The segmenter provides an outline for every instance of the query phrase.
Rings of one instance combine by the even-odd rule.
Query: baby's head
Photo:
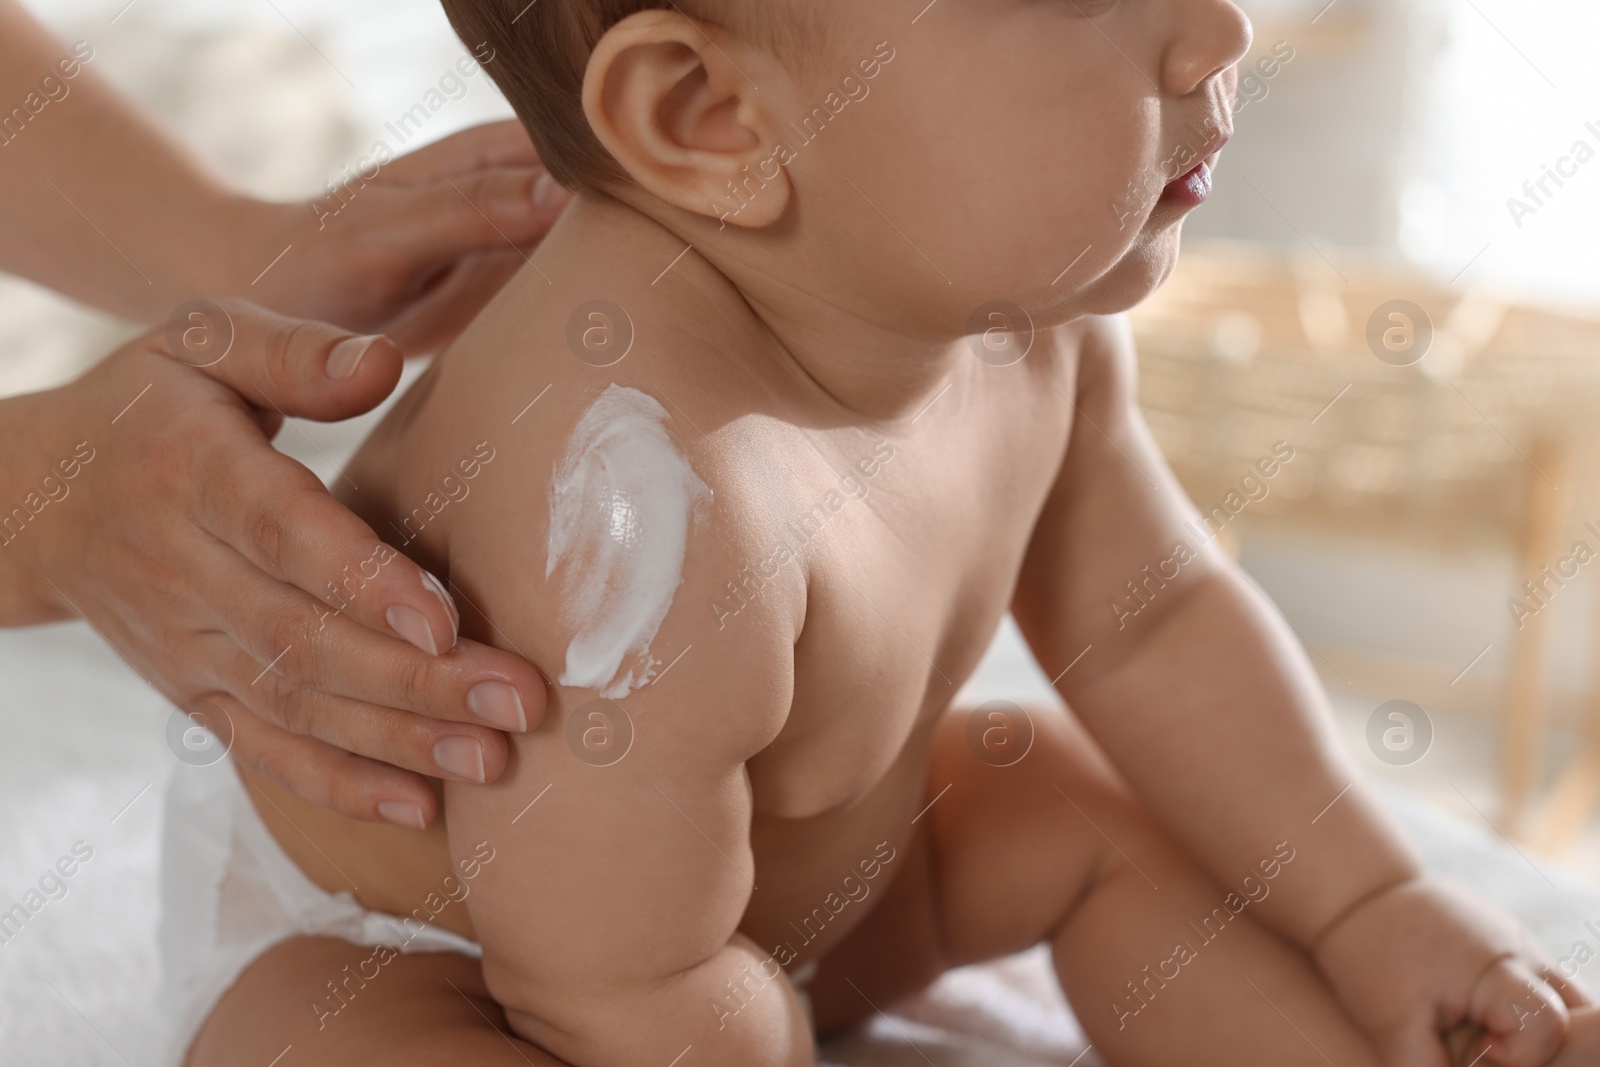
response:
[[[1228,0],[532,0],[443,0],[463,40],[495,50],[488,68],[526,124],[553,175],[571,188],[614,196],[667,224],[720,265],[743,266],[869,318],[900,320],[922,331],[964,330],[972,310],[997,298],[1024,307],[1040,325],[1131,306],[1157,286],[1174,264],[1181,220],[1209,187],[1205,161],[1229,136],[1236,65],[1251,41],[1247,20]]]

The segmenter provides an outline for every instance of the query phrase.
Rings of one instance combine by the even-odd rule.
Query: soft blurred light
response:
[[[1429,120],[1416,160],[1414,177],[1403,203],[1402,243],[1406,254],[1449,278],[1467,267],[1467,279],[1513,286],[1528,299],[1600,303],[1600,68],[1592,54],[1600,35],[1600,7],[1588,0],[1550,0],[1533,6],[1500,0],[1464,0],[1448,9],[1448,44],[1441,55],[1426,110]],[[1581,138],[1597,155],[1551,197],[1518,229],[1506,204],[1509,197],[1525,198],[1523,182],[1540,178],[1543,164],[1553,164]]]

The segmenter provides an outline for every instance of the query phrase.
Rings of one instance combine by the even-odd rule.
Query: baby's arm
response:
[[[516,1032],[577,1067],[664,1067],[692,1045],[695,1064],[811,1065],[812,1033],[795,994],[774,958],[736,931],[753,889],[754,864],[749,842],[752,796],[743,763],[764,713],[759,694],[730,676],[750,670],[719,659],[712,644],[694,650],[668,677],[661,692],[644,691],[622,702],[634,731],[629,753],[611,767],[585,764],[568,745],[567,719],[581,714],[592,746],[627,733],[614,712],[583,708],[588,695],[562,690],[549,725],[515,743],[513,761],[500,784],[447,791],[447,814],[453,849],[465,859],[476,842],[487,841],[496,853],[475,882],[468,905],[484,950],[485,979]],[[686,669],[697,655],[705,677]]]
[[[1075,399],[1078,417],[1054,492],[1037,527],[1015,603],[1015,615],[1049,675],[1082,657],[1058,682],[1059,690],[1141,798],[1227,888],[1237,890],[1247,874],[1270,890],[1251,910],[1297,943],[1311,949],[1351,1008],[1388,1053],[1437,1040],[1433,1029],[1471,1015],[1503,1032],[1507,1014],[1497,998],[1490,1021],[1472,990],[1499,956],[1537,966],[1514,924],[1469,907],[1421,878],[1420,864],[1336,743],[1320,683],[1285,622],[1231,561],[1205,541],[1210,535],[1163,462],[1136,407],[1133,347],[1122,322],[1104,319],[1089,326]],[[1557,1043],[1566,1015],[1543,992],[1523,998],[1538,1017],[1517,1040],[1529,1049]],[[1266,486],[1292,453],[1293,440],[1263,452],[1264,470],[1242,460],[1239,472]],[[1291,864],[1274,862],[1280,842],[1294,851]],[[1518,994],[1514,974],[1498,985]],[[1520,1062],[1544,1062],[1531,1050]]]
[[[1205,527],[1171,474],[1136,410],[1133,349],[1119,320],[1099,320],[1088,329],[1077,384],[1076,421],[1055,489],[1035,532],[1016,597],[1015,615],[1049,676],[1085,654],[1058,682],[1062,695],[1145,801],[1226,884],[1232,885],[1286,841],[1297,853],[1257,912],[1307,944],[1356,900],[1418,874],[1417,861],[1360,783],[1335,742],[1320,683],[1281,618],[1222,552],[1201,542]]]
[[[505,775],[493,786],[445,787],[452,853],[466,861],[479,841],[493,848],[466,901],[483,948],[485,980],[517,1033],[577,1067],[666,1067],[675,1062],[743,1067],[804,1067],[814,1063],[812,1033],[795,991],[771,954],[737,932],[754,887],[751,787],[744,764],[781,730],[792,696],[793,634],[779,614],[718,632],[706,607],[727,564],[695,558],[691,558],[672,610],[654,642],[658,680],[607,707],[591,691],[553,686],[550,711],[538,731],[516,738]],[[537,579],[514,578],[483,601],[501,631],[547,669],[561,666],[567,646]],[[526,574],[526,540],[503,533],[538,528],[536,516],[506,516],[507,521],[475,524],[471,536],[496,542],[473,559],[504,559],[486,573]],[[666,674],[660,669],[687,648]]]

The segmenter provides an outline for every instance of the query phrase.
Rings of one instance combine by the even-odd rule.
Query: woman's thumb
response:
[[[155,350],[197,369],[234,390],[248,403],[264,412],[333,422],[367,412],[383,401],[395,389],[403,369],[403,353],[383,336],[357,336],[332,325],[287,317],[247,302],[235,300],[211,301],[199,300],[183,305],[170,317],[166,329],[149,337]]]

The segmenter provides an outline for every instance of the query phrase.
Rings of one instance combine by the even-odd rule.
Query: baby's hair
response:
[[[609,28],[638,11],[672,9],[689,17],[757,35],[757,40],[770,47],[799,51],[811,38],[808,28],[816,21],[804,13],[815,0],[532,0],[442,0],[447,16],[462,41],[488,59],[485,66],[524,124],[551,175],[569,189],[605,193],[629,182],[627,175],[594,134],[583,110],[582,93],[587,64],[596,45]]]

